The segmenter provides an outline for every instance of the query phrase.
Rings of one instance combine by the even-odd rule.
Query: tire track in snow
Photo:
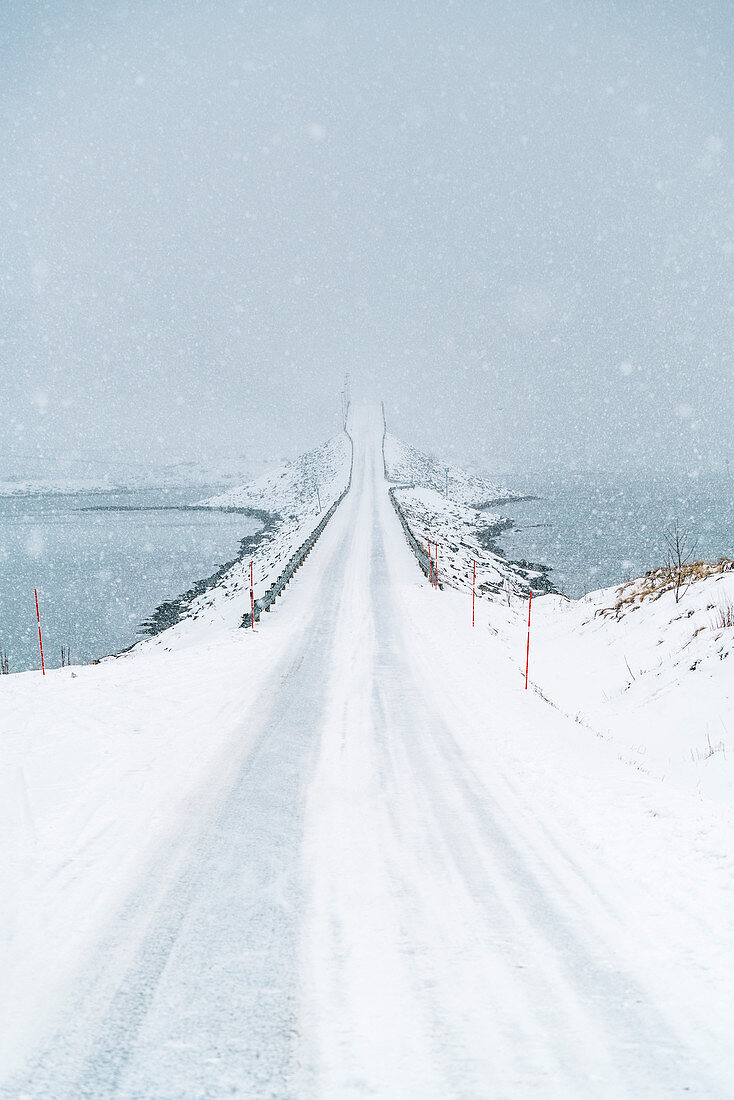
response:
[[[106,955],[119,953],[156,883],[147,883],[139,896],[133,897],[90,969],[90,982],[103,986],[90,998],[83,989],[67,1020],[25,1078],[9,1095],[62,1100],[83,1097],[219,1097],[225,1094],[290,1097],[297,1022],[297,937],[302,889],[299,858],[304,801],[312,771],[324,702],[323,658],[333,631],[334,601],[345,566],[343,544],[348,535],[344,520],[335,518],[333,529],[314,551],[309,566],[319,558],[322,576],[310,619],[297,625],[285,658],[251,713],[258,732],[223,800],[192,849],[190,841],[174,879],[147,917],[148,931],[116,983],[111,999],[99,974],[107,965]]]
[[[517,1096],[531,1091],[548,1097],[720,1095],[683,1039],[670,1031],[654,1003],[589,919],[597,913],[602,930],[611,914],[577,865],[549,849],[546,829],[518,830],[516,813],[508,812],[508,785],[503,776],[480,783],[461,750],[453,724],[436,704],[430,675],[415,675],[419,644],[400,620],[395,597],[402,579],[387,555],[386,532],[395,519],[380,501],[376,466],[364,497],[371,500],[370,531],[362,515],[359,562],[340,606],[343,660],[337,660],[332,673],[332,699],[307,816],[306,880],[311,884],[304,938],[305,1031],[311,1040],[304,1060],[313,1062],[309,1089],[322,1098],[357,1095],[442,1097]],[[391,537],[393,559],[399,546]]]

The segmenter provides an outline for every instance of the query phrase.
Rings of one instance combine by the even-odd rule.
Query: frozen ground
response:
[[[522,685],[524,603],[480,600],[475,630],[466,588],[430,589],[408,548],[383,483],[380,411],[365,409],[354,414],[355,467],[352,489],[276,610],[254,632],[236,629],[247,595],[235,587],[175,629],[100,667],[3,678],[3,922],[2,1061],[5,1097],[151,1096],[612,1097],[731,1096],[734,1088],[729,1032],[734,995],[732,802],[629,765],[620,747],[625,719],[606,737],[575,720],[571,647],[588,648],[576,684],[586,714],[619,680],[614,617],[580,620],[594,608],[562,608],[556,597],[537,599],[532,676],[544,692],[562,665],[564,694],[556,708]],[[672,636],[661,677],[649,679],[648,717],[662,697],[686,695]],[[639,618],[645,638],[624,653],[635,673],[661,623]],[[727,700],[723,679],[711,677],[705,704],[711,714]],[[709,669],[726,635],[709,639]]]

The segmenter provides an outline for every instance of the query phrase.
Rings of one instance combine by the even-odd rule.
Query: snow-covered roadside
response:
[[[69,995],[69,983],[97,949],[112,917],[165,850],[168,855],[159,870],[162,891],[194,842],[196,831],[247,753],[252,731],[247,719],[258,695],[298,633],[275,613],[266,632],[243,630],[239,627],[250,606],[249,560],[235,563],[216,586],[189,600],[180,623],[122,654],[93,665],[0,677],[0,1077],[19,1065]],[[256,597],[267,588],[298,545],[309,535],[349,480],[351,442],[345,434],[254,483],[208,503],[218,507],[255,507],[278,516],[253,554]],[[133,951],[150,914],[144,912],[138,929],[131,927],[128,946]]]
[[[530,666],[531,687],[585,729],[586,735],[608,739],[621,759],[645,773],[695,793],[734,805],[734,680],[734,625],[722,626],[722,618],[734,603],[734,572],[717,572],[683,589],[678,604],[673,590],[613,610],[629,589],[613,588],[597,591],[575,601],[551,594],[533,600]],[[515,603],[513,612],[493,604],[488,619],[517,655],[518,672],[524,666],[527,606]]]
[[[500,485],[487,478],[465,472],[458,468],[444,465],[385,431],[383,443],[383,458],[387,479],[393,483],[410,484],[433,490],[453,501],[477,509],[484,509],[500,503],[524,498],[522,494]]]
[[[256,599],[262,595],[279,576],[292,555],[313,531],[349,483],[352,453],[349,435],[342,433],[316,448],[262,476],[253,482],[201,502],[198,507],[249,511],[268,520],[260,532],[243,540],[240,556],[208,579],[200,582],[176,600],[164,603],[155,612],[147,625],[150,633],[157,634],[177,623],[182,627],[176,636],[178,640],[188,635],[185,624],[202,618],[228,628],[242,625],[243,616],[250,611],[250,564],[251,560]]]
[[[299,516],[322,513],[340,495],[348,479],[351,456],[351,447],[347,433],[341,433],[321,445],[249,482],[201,503],[212,507],[223,508],[252,508],[276,512],[285,519],[295,520]]]
[[[513,522],[488,509],[514,499],[522,499],[521,494],[483,478],[452,468],[447,479],[445,467],[386,432],[383,444],[384,467],[389,481],[395,483],[394,497],[412,533],[428,555],[430,541],[433,556],[438,542],[438,582],[456,588],[471,589],[474,584],[477,595],[490,594],[508,596],[527,593],[531,587],[536,591],[546,591],[551,587],[543,567],[507,560],[496,545],[494,539]]]
[[[433,489],[418,488],[395,488],[394,494],[411,532],[428,553],[429,539],[434,562],[438,543],[438,582],[458,589],[471,590],[474,579],[474,563],[476,563],[476,595],[500,595],[504,598],[527,593],[531,587],[541,591],[548,586],[547,574],[539,568],[508,560],[493,549],[495,535],[502,529],[504,522],[500,515],[490,514],[446,498]]]
[[[180,833],[186,834],[188,816],[195,822],[227,778],[233,761],[241,755],[248,699],[270,667],[268,638],[259,639],[256,647],[244,630],[200,639],[196,649],[151,644],[100,665],[4,677],[0,681],[3,735],[1,744],[0,849],[0,1067],[5,1071],[17,1064],[51,1019],[68,990],[69,979],[99,940],[106,925],[157,852]]]
[[[414,487],[394,490],[413,535],[426,547],[430,538],[434,552],[438,541],[439,580],[470,598],[473,561],[477,563],[476,592],[483,622],[499,633],[516,657],[519,676],[524,670],[528,589],[534,593],[530,671],[531,687],[594,736],[610,739],[619,757],[640,770],[706,796],[734,804],[734,720],[734,691],[728,657],[734,646],[734,625],[734,571],[719,572],[683,585],[678,603],[673,589],[639,600],[651,581],[643,577],[622,587],[593,592],[576,602],[547,592],[547,573],[526,564],[510,562],[492,549],[492,540],[504,522],[500,515],[471,507],[472,499],[508,499],[510,491],[454,471],[448,494],[427,486],[439,484],[440,467],[388,434],[385,438],[385,461],[392,480],[399,474]]]

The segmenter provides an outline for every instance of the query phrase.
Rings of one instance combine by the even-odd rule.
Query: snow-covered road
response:
[[[731,1000],[732,867],[713,857],[734,839],[729,818],[629,769],[600,741],[523,690],[516,667],[483,617],[473,633],[463,596],[431,590],[422,579],[389,501],[383,478],[380,411],[367,408],[353,413],[354,486],[273,616],[263,616],[260,635],[276,629],[281,643],[249,706],[240,759],[217,805],[172,852],[162,852],[113,923],[58,1031],[9,1095],[61,1097],[523,1097],[731,1096],[734,1076],[726,1038]]]

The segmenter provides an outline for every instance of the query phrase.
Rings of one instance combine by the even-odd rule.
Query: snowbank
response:
[[[226,564],[210,577],[199,582],[177,599],[160,605],[146,624],[149,633],[157,634],[185,621],[193,622],[201,618],[218,622],[223,627],[236,627],[250,610],[250,561],[256,599],[277,579],[291,556],[312,532],[348,484],[352,457],[349,437],[344,433],[316,448],[245,485],[201,502],[199,507],[249,511],[266,520],[263,530],[243,540],[238,558]]]
[[[430,539],[433,557],[438,542],[438,570],[439,582],[455,588],[471,589],[474,577],[473,568],[476,561],[476,596],[526,594],[531,587],[535,591],[544,591],[550,587],[546,574],[541,568],[506,560],[495,546],[494,539],[509,523],[499,515],[487,513],[447,498],[434,490],[422,488],[395,488],[394,495],[412,532],[427,553]]]
[[[449,466],[447,475],[447,466],[421,452],[386,432],[384,439],[383,452],[387,479],[395,483],[408,484],[434,490],[456,502],[476,508],[487,508],[512,500],[524,499],[522,494],[499,485],[486,478],[469,474],[459,469]]]
[[[233,489],[201,503],[207,506],[219,508],[248,508],[278,513],[283,518],[295,519],[305,514],[320,514],[340,495],[347,483],[351,458],[351,449],[348,435],[342,433],[318,447],[242,486]]]
[[[444,466],[386,432],[383,444],[384,467],[388,480],[396,483],[394,497],[414,536],[428,554],[428,543],[439,544],[439,581],[455,588],[472,589],[476,561],[476,595],[526,593],[532,587],[534,591],[548,591],[551,587],[546,570],[530,563],[508,561],[493,540],[513,522],[488,508],[513,500],[522,499],[522,495],[487,479],[449,468],[448,477]]]
[[[189,830],[230,776],[232,760],[240,758],[247,698],[268,668],[268,639],[247,647],[247,632],[236,631],[222,637],[203,630],[196,648],[177,649],[169,635],[102,664],[0,677],[0,704],[3,732],[0,748],[0,963],[4,992],[0,1002],[0,1068],[10,1069],[43,1030],[67,991],[68,978],[99,945],[99,938],[137,880],[164,848],[168,850],[159,875],[163,886],[177,863],[172,845],[178,836],[190,842]]]
[[[631,584],[594,592],[575,602],[551,594],[533,602],[530,678],[533,687],[555,706],[600,737],[613,740],[620,757],[639,770],[717,800],[734,803],[734,779],[731,766],[734,749],[734,617],[734,572],[715,572],[681,590],[678,603],[673,589],[650,588],[649,580],[641,578]],[[524,653],[525,607],[518,616],[501,623],[504,613],[494,608],[493,623],[509,634],[518,656]],[[633,601],[629,597],[633,593],[648,593]]]

